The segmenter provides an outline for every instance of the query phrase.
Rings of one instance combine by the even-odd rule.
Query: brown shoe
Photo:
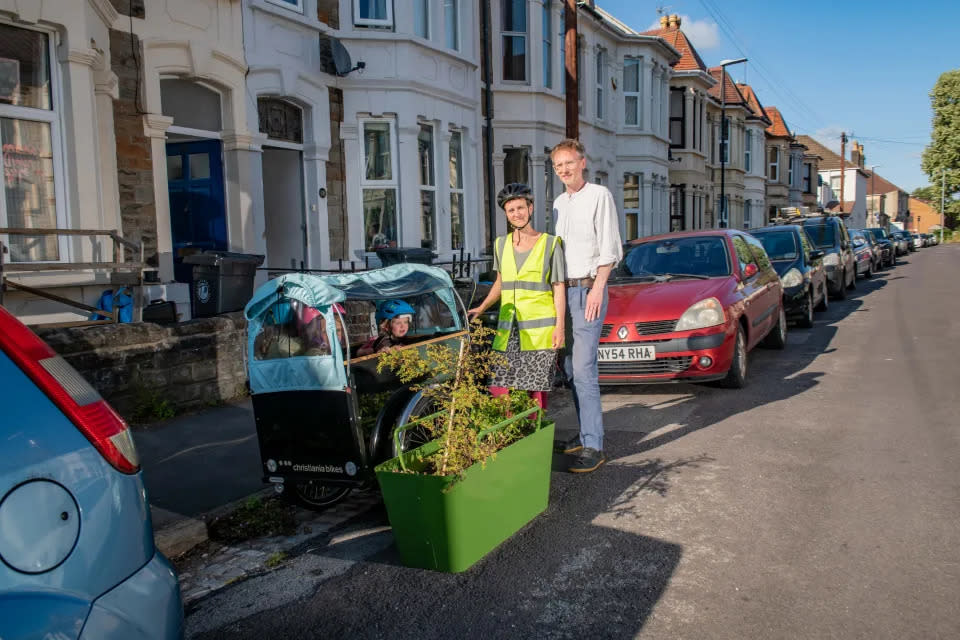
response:
[[[579,433],[577,435],[569,439],[558,444],[557,451],[561,452],[568,455],[581,451],[583,448],[582,442]]]
[[[593,472],[606,462],[606,458],[602,451],[591,448],[583,448],[580,454],[568,469],[572,473],[586,473]]]

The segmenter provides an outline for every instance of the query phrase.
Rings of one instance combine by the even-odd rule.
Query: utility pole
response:
[[[578,50],[577,0],[565,0],[564,23],[565,34],[564,38],[565,52],[565,97],[566,119],[566,137],[572,139],[579,139],[579,74],[577,48]]]
[[[844,211],[845,168],[845,147],[847,139],[845,132],[841,132],[841,172],[840,195],[840,203],[841,215]]]

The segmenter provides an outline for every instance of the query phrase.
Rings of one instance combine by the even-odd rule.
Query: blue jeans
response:
[[[567,356],[564,363],[565,370],[572,387],[574,402],[580,426],[580,435],[583,446],[602,451],[604,432],[598,374],[598,348],[601,331],[608,304],[608,296],[605,288],[602,304],[597,318],[590,323],[585,320],[586,299],[589,289],[582,287],[567,287],[568,336],[572,334],[572,344],[567,344]]]

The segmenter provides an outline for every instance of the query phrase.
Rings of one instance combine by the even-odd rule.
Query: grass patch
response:
[[[217,517],[208,524],[208,531],[211,539],[228,544],[246,541],[255,538],[294,534],[296,530],[295,507],[278,498],[251,498],[233,512]],[[277,562],[282,562],[281,557]]]
[[[281,551],[276,551],[269,556],[268,556],[264,563],[267,568],[275,568],[282,564],[287,558],[287,554]]]

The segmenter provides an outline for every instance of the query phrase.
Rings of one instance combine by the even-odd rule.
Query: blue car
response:
[[[816,248],[803,226],[789,224],[748,230],[760,241],[780,278],[783,288],[783,303],[788,319],[796,321],[800,327],[809,328],[814,325],[814,310],[825,311],[828,305],[828,284],[824,261],[824,251]]]
[[[110,640],[182,638],[183,612],[178,579],[168,560],[154,548],[152,526],[136,451],[128,425],[73,368],[5,309],[0,308],[0,539],[0,639],[11,640],[40,638]]]

